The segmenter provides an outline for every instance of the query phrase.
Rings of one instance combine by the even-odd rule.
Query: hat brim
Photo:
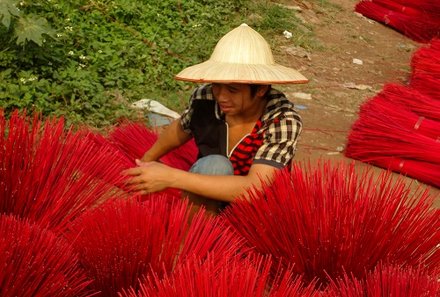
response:
[[[250,64],[228,63],[223,63],[209,60],[202,63],[186,68],[176,75],[174,79],[185,81],[203,83],[211,82],[218,83],[235,83],[258,84],[298,84],[307,83],[309,80],[296,70],[277,64],[266,65],[262,64]]]

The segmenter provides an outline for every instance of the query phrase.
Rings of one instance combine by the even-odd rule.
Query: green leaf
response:
[[[0,19],[3,25],[7,27],[9,30],[9,28],[11,21],[11,16],[17,16],[21,15],[19,9],[15,6],[16,2],[15,0],[0,0]]]
[[[19,45],[23,44],[27,41],[32,41],[41,46],[43,42],[43,34],[46,34],[52,37],[55,32],[50,26],[45,18],[40,17],[31,15],[25,17],[21,17],[18,22],[15,32],[17,39],[16,43]]]

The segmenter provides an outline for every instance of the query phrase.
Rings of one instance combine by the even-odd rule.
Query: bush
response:
[[[237,0],[200,0],[196,1],[166,0],[135,1],[127,0],[84,0],[62,1],[47,0],[27,1],[5,0],[0,5],[0,61],[0,105],[7,113],[17,108],[35,109],[47,115],[65,116],[69,123],[83,123],[98,127],[115,123],[121,117],[136,117],[135,113],[129,108],[131,102],[144,98],[153,98],[177,110],[182,110],[187,101],[190,85],[173,80],[173,76],[183,68],[208,58],[217,40],[228,31],[243,21],[263,30],[263,34],[281,33],[285,30],[295,31],[296,21],[291,12],[265,1]]]

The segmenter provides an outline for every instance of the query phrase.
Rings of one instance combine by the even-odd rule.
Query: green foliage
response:
[[[272,37],[286,30],[292,33],[292,41],[294,45],[303,47],[307,49],[314,48],[316,46],[312,38],[312,29],[310,26],[303,24],[301,20],[290,10],[282,6],[273,4],[273,3],[265,1],[260,1],[255,3],[252,10],[255,11],[265,12],[259,17],[249,24],[257,28],[266,38],[270,42],[275,43],[271,45],[276,48],[277,40]]]
[[[3,25],[4,25],[8,30],[11,22],[11,18],[14,16],[18,17],[20,14],[20,12],[15,5],[15,1],[13,0],[1,0],[0,5],[0,19]]]
[[[9,32],[4,35],[11,35],[6,38],[12,39],[16,38],[17,45],[25,45],[29,41],[34,42],[40,46],[42,46],[43,40],[43,34],[51,36],[53,35],[54,31],[50,26],[45,18],[30,14],[28,15],[22,15],[21,11],[17,7],[17,1],[11,0],[1,0],[0,5],[0,18],[2,23],[9,31]],[[13,25],[14,29],[10,31],[11,24]]]
[[[121,0],[42,0],[26,1],[0,0],[0,100],[0,107],[9,112],[16,108],[36,109],[47,115],[63,115],[72,123],[84,123],[95,126],[110,125],[122,117],[133,117],[137,115],[129,108],[131,103],[142,98],[153,98],[180,112],[185,105],[192,85],[176,81],[172,78],[183,68],[207,59],[218,39],[231,29],[243,22],[249,23],[269,38],[275,34],[282,36],[283,30],[300,31],[292,11],[282,9],[266,1],[240,0],[153,0],[143,1]]]
[[[24,45],[28,41],[34,41],[37,45],[42,46],[43,42],[43,33],[52,37],[55,31],[49,26],[47,20],[44,18],[32,15],[27,16],[19,18],[15,32],[17,39],[16,43],[19,45]]]

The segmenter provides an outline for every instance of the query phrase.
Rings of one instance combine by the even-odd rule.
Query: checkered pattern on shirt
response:
[[[253,164],[268,164],[280,168],[286,166],[293,158],[295,154],[297,140],[302,128],[302,122],[300,117],[294,109],[293,104],[286,98],[284,94],[274,89],[272,89],[268,96],[268,102],[266,110],[261,119],[263,123],[262,127],[260,131],[264,134],[264,138],[263,143],[255,155]]]
[[[263,143],[255,155],[253,164],[268,164],[280,168],[286,166],[293,158],[295,154],[297,138],[301,130],[301,125],[296,118],[282,117],[283,118],[273,120],[271,124],[269,124],[267,130],[265,131]]]

